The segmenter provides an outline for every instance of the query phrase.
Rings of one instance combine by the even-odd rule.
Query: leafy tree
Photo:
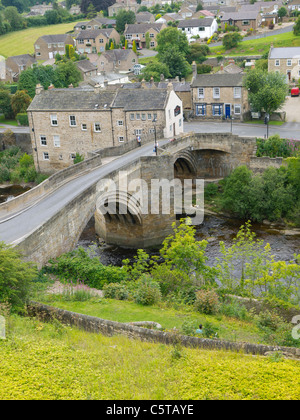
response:
[[[192,44],[191,44],[189,53],[187,55],[187,60],[191,65],[193,61],[194,61],[201,64],[202,62],[206,60],[206,57],[209,53],[209,48],[207,45],[197,44],[199,43],[194,43]]]
[[[125,29],[125,25],[128,24],[132,24],[136,22],[136,20],[135,13],[132,11],[120,10],[117,15],[116,18],[116,29],[119,33],[123,33]]]
[[[285,76],[283,74],[272,72],[268,73],[261,70],[250,70],[245,79],[244,86],[249,90],[249,100],[254,111],[259,111],[263,110],[270,115],[277,110],[281,108],[285,101],[288,89]]]
[[[92,19],[97,16],[97,11],[94,5],[92,4],[94,3],[90,3],[87,9],[87,19]]]
[[[24,91],[20,90],[19,90],[12,96],[11,101],[11,105],[15,116],[20,113],[25,113],[32,100],[30,96]]]
[[[116,2],[114,1],[116,0],[81,0],[80,6],[82,13],[86,14],[89,6],[91,4],[94,6],[97,12],[102,11],[107,11],[107,8]]]
[[[11,28],[13,31],[18,30],[23,28],[23,19],[19,13],[18,12],[17,8],[13,6],[8,6],[4,11],[4,17],[8,22],[9,23]]]
[[[142,77],[147,81],[149,81],[152,76],[155,82],[159,82],[161,74],[163,74],[165,79],[170,77],[169,69],[168,65],[167,65],[163,63],[152,63],[148,65],[142,70]]]
[[[54,72],[54,81],[53,83],[55,87],[60,88],[58,87],[63,87],[67,88],[71,83],[74,87],[78,86],[79,83],[82,79],[82,75],[81,73],[75,64],[71,61],[66,61],[68,62],[60,62],[57,66]]]
[[[232,32],[234,33],[229,33],[224,36],[222,41],[223,45],[227,51],[228,50],[237,47],[239,42],[242,40],[242,36],[238,33],[236,32]]]
[[[14,118],[14,113],[11,106],[11,95],[7,89],[0,89],[0,109],[1,113],[3,113],[6,119],[9,119]]]
[[[137,49],[135,40],[133,40],[132,47],[132,51],[137,54]]]
[[[24,305],[28,302],[30,290],[30,285],[36,276],[37,272],[32,263],[24,262],[21,258],[20,253],[14,248],[5,244],[4,242],[0,242],[0,302],[5,303],[7,302],[12,305],[12,309],[15,311],[20,311],[24,310]]]
[[[280,7],[280,10],[279,8],[277,15],[278,13],[278,16],[281,20],[282,22],[283,16],[284,18],[287,14],[287,9],[284,7]]]
[[[166,28],[161,31],[157,36],[157,46],[156,50],[158,51],[160,59],[162,58],[165,52],[170,49],[174,49],[175,46],[185,57],[190,51],[190,47],[185,32],[180,31],[176,28],[170,27],[171,28]]]
[[[175,45],[170,47],[164,51],[163,55],[161,54],[159,59],[161,63],[163,63],[167,65],[169,69],[169,72],[172,78],[174,78],[177,76],[186,78],[186,77],[192,70],[190,64],[186,60],[183,52],[179,51],[177,46]]]
[[[46,18],[47,22],[48,25],[57,24],[62,22],[62,19],[58,11],[56,10],[50,10],[46,12],[44,16]]]
[[[33,69],[27,69],[21,73],[18,83],[18,90],[26,91],[32,99],[35,95],[35,91],[38,81]]]
[[[300,34],[300,18],[299,16],[293,28],[293,31],[294,35],[299,36]]]
[[[197,11],[203,10],[203,5],[200,3],[198,3],[196,8],[196,12]]]

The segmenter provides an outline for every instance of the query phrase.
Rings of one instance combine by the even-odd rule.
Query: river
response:
[[[203,224],[196,228],[196,236],[197,240],[208,240],[206,255],[208,258],[207,264],[212,266],[215,262],[215,258],[219,255],[219,242],[222,241],[228,246],[232,246],[232,241],[238,232],[243,222],[239,220],[216,216],[206,215]],[[261,224],[252,224],[252,230],[256,233],[256,237],[263,240],[265,244],[269,243],[271,247],[275,260],[279,260],[288,262],[293,259],[293,254],[300,254],[300,234],[296,236],[292,236],[283,234],[278,230],[266,226]],[[129,259],[133,261],[137,250],[121,248],[116,246],[109,246],[96,236],[94,225],[94,219],[92,218],[83,232],[78,242],[77,247],[81,246],[86,249],[91,246],[97,244],[94,249],[103,264],[121,266],[124,259]],[[149,255],[157,255],[159,247],[157,250],[153,249],[149,251]]]
[[[15,197],[24,193],[30,189],[30,187],[27,187],[19,185],[9,185],[7,186],[1,186],[0,189],[0,204],[4,202],[5,202],[9,201]]]

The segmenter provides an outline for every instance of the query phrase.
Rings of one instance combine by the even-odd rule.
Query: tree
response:
[[[135,40],[133,40],[132,46],[132,50],[136,55],[137,53],[137,49]]]
[[[8,22],[9,23],[11,28],[13,31],[18,30],[23,28],[23,19],[19,13],[18,12],[17,8],[13,6],[8,6],[4,11],[4,17]]]
[[[249,101],[254,111],[260,111],[264,110],[270,116],[272,113],[281,108],[285,101],[288,90],[288,88],[285,75],[273,72],[268,73],[261,70],[254,70],[249,71],[245,79],[244,86],[249,90]]]
[[[35,91],[38,81],[34,73],[33,69],[27,69],[21,73],[18,83],[18,90],[26,91],[32,99],[35,95]]]
[[[163,74],[164,78],[168,78],[170,77],[169,68],[167,64],[161,63],[152,63],[148,65],[142,70],[142,75],[145,80],[149,81],[152,76],[155,82],[159,82],[161,74]]]
[[[114,1],[116,0],[81,0],[80,5],[80,6],[82,13],[86,14],[89,6],[91,4],[94,6],[97,12],[102,11],[107,11],[107,8],[116,2]]]
[[[203,5],[200,3],[198,3],[196,8],[196,12],[197,11],[203,10]]]
[[[37,271],[32,263],[24,262],[21,258],[20,253],[14,248],[5,244],[4,242],[0,242],[0,303],[9,303],[12,307],[13,311],[20,311],[24,310],[24,305],[28,302],[30,290],[30,285],[36,276],[37,275]]]
[[[87,19],[92,19],[97,16],[97,11],[94,6],[93,3],[90,3],[87,9]]]
[[[14,118],[14,114],[11,105],[11,96],[8,90],[6,89],[0,89],[0,112],[3,113],[6,119]]]
[[[116,29],[119,33],[123,33],[125,29],[125,25],[128,24],[132,24],[136,22],[136,17],[134,12],[132,11],[120,10],[117,15],[116,18]]]
[[[209,47],[206,45],[195,43],[194,43],[190,46],[190,50],[188,54],[187,55],[187,60],[191,65],[194,60],[197,63],[201,64],[202,62],[206,60],[206,57],[209,53]]]
[[[49,25],[51,25],[61,23],[62,19],[58,11],[56,10],[50,10],[46,12],[44,16],[46,18],[48,26]]]
[[[192,68],[187,61],[183,52],[179,51],[177,46],[175,45],[163,51],[165,53],[159,55],[159,61],[167,65],[169,69],[169,72],[172,78],[174,78],[177,76],[186,78],[187,75],[192,72]]]
[[[282,22],[283,16],[284,18],[287,14],[287,9],[285,7],[281,7],[278,11],[278,16],[281,20]]]
[[[12,96],[11,101],[11,105],[15,116],[20,113],[25,113],[32,100],[30,96],[24,91],[20,90],[19,90]]]
[[[229,33],[224,36],[223,39],[222,43],[226,50],[232,49],[237,47],[239,42],[242,40],[242,36],[239,33],[235,32],[231,32],[233,33]]]
[[[157,36],[157,45],[156,49],[158,52],[161,58],[167,50],[176,47],[178,51],[179,51],[185,56],[190,52],[190,48],[188,40],[185,33],[176,28],[170,27],[162,30]]]
[[[68,86],[72,84],[75,88],[79,83],[82,79],[82,75],[81,73],[75,64],[71,61],[66,61],[68,62],[59,62],[54,72],[54,86],[58,88],[63,87],[67,88]]]
[[[300,18],[299,16],[293,28],[293,31],[294,35],[299,36],[300,34]]]

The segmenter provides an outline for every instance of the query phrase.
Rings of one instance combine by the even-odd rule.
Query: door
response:
[[[225,116],[226,120],[228,117],[230,120],[231,116],[231,105],[229,104],[225,104]]]
[[[53,52],[49,52],[49,59],[53,59],[54,55],[53,57]]]

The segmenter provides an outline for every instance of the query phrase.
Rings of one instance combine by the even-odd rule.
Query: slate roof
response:
[[[32,56],[28,54],[22,54],[24,55],[13,56],[9,57],[9,59],[14,61],[16,64],[21,65],[26,65],[30,60],[32,63],[36,63],[37,62],[35,58]]]
[[[144,23],[140,24],[128,24],[124,32],[124,34],[134,34],[145,33],[152,29],[157,30],[155,31],[160,32],[162,26],[161,22],[160,24],[154,23]]]
[[[245,11],[240,11],[232,13],[224,13],[224,14],[221,19],[221,21],[226,21],[230,20],[230,19],[234,21],[241,20],[256,20],[259,14],[259,10],[247,10]]]
[[[112,105],[113,108],[122,108],[126,111],[136,111],[159,110],[164,109],[168,97],[168,93],[167,89],[161,89],[154,88],[150,89],[119,89]]]
[[[104,29],[97,29],[83,30],[77,35],[76,40],[83,39],[93,39],[97,38],[101,34],[107,36],[105,37],[109,38],[111,34],[114,29],[112,28],[106,28]]]
[[[126,58],[133,53],[133,54],[135,53],[131,50],[115,49],[113,50],[109,50],[102,53],[101,56],[107,58],[108,61],[112,62],[120,60],[120,61],[128,59]]]
[[[94,71],[98,68],[89,60],[82,60],[75,63],[76,65],[81,71],[86,72]]]
[[[300,58],[300,47],[284,47],[280,48],[272,48],[270,52],[269,58],[272,59],[282,59]]]
[[[57,34],[55,35],[44,35],[39,38],[43,39],[46,43],[51,44],[56,43],[65,42],[65,41],[69,35],[67,34]]]
[[[178,27],[178,28],[195,27],[210,27],[212,24],[214,19],[212,18],[210,18],[206,17],[208,18],[198,19],[190,19],[184,20],[179,22]]]
[[[94,91],[86,91],[78,88],[70,88],[68,89],[52,89],[44,91],[40,94],[36,95],[33,100],[28,109],[28,111],[70,111],[90,111],[100,109],[106,109],[105,105],[110,106],[113,101],[115,93],[108,90],[104,90],[99,93],[95,93]]]
[[[217,73],[213,74],[198,74],[195,79],[192,83],[191,87],[238,87],[243,85],[243,74]]]

